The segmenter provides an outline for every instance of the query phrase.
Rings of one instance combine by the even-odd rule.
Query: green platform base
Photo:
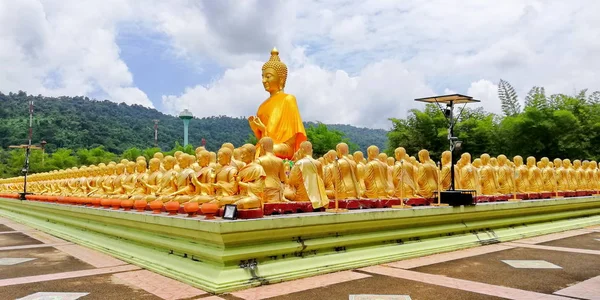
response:
[[[465,207],[430,207],[407,209],[379,209],[351,211],[343,214],[309,213],[270,217],[262,219],[229,221],[225,220],[205,220],[180,216],[173,217],[148,213],[128,212],[50,203],[0,199],[0,215],[28,225],[64,239],[107,253],[128,262],[214,293],[220,293],[341,270],[356,268],[425,255],[506,241],[600,224],[600,197],[595,197],[497,203]]]

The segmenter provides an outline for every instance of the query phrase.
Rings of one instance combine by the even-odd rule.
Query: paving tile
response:
[[[30,237],[24,234],[19,232],[19,233],[10,234],[6,234],[0,235],[0,247],[4,248],[5,247],[23,246],[28,245],[42,244],[42,242],[36,239]]]
[[[37,259],[35,258],[0,258],[0,265],[3,266],[10,266],[26,262]]]
[[[525,269],[563,269],[559,266],[543,260],[502,260],[502,262],[506,263],[514,268]]]
[[[25,263],[8,266],[0,265],[0,279],[12,278],[47,274],[65,272],[93,269],[94,267],[52,247],[47,247],[43,248],[38,248],[22,250],[22,249],[7,251],[0,251],[0,259],[20,258],[36,259]]]
[[[41,244],[28,245],[16,246],[0,247],[0,251],[20,250],[30,249],[41,248],[55,247],[56,246],[70,245],[72,243],[66,242],[65,243],[49,244],[45,244],[39,243]]]
[[[579,248],[564,247],[548,246],[540,244],[529,244],[509,243],[505,243],[508,245],[525,248],[538,249],[555,251],[568,252],[585,254],[600,255],[600,250],[578,249]]]
[[[40,282],[72,278],[77,278],[81,277],[97,275],[114,273],[121,272],[130,271],[139,269],[139,267],[130,265],[125,265],[127,266],[122,266],[107,268],[87,270],[67,272],[50,274],[31,276],[6,279],[0,280],[0,287],[24,284],[29,283],[36,282]]]
[[[178,299],[189,298],[201,295],[207,294],[207,292],[195,288],[183,283],[161,275],[145,270],[139,270],[141,271],[127,272],[114,274],[113,277],[128,283],[128,284],[144,290],[164,299]]]
[[[55,248],[72,256],[84,262],[99,268],[109,267],[128,264],[127,263],[113,257],[105,254],[98,251],[87,248],[77,245],[72,245],[56,246]]]
[[[343,282],[351,281],[368,277],[371,275],[348,271],[340,272],[322,275],[301,279],[275,284],[257,287],[237,292],[233,292],[232,295],[247,300],[256,300],[269,298],[297,292],[321,287]]]
[[[438,275],[429,274],[407,270],[392,268],[381,266],[376,266],[359,269],[362,271],[415,281],[425,282],[450,288],[457,289],[479,293],[484,295],[488,295],[512,299],[569,299],[563,297],[539,293],[512,288],[459,279]]]
[[[584,299],[589,299],[600,300],[600,276],[587,280],[579,283],[564,289],[555,292],[555,294]]]
[[[503,245],[489,245],[477,247],[444,253],[441,253],[417,258],[384,264],[391,267],[406,269],[409,269],[443,262],[475,256],[514,248],[514,247],[502,244]]]
[[[571,230],[569,231],[561,232],[534,237],[511,241],[516,243],[537,244],[557,240],[590,233],[589,231],[583,230]]]
[[[37,293],[29,295],[25,297],[17,299],[18,300],[76,300],[89,294],[90,293],[76,293],[56,292],[37,292]]]
[[[411,300],[411,297],[407,295],[371,295],[363,294],[361,295],[349,295],[349,300]]]

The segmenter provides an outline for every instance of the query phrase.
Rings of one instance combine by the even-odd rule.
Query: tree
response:
[[[321,156],[330,150],[334,149],[338,143],[344,142],[349,145],[350,151],[354,151],[359,148],[355,144],[351,143],[348,139],[344,137],[344,133],[337,130],[332,130],[328,128],[325,124],[319,123],[316,126],[312,125],[307,128],[306,133],[307,131],[308,140],[312,143],[313,147],[313,154],[316,156]]]
[[[521,108],[516,91],[514,89],[507,81],[500,79],[498,86],[498,95],[502,105],[502,110],[505,116],[513,116],[521,112]]]
[[[526,97],[525,98],[525,108],[533,107],[539,110],[546,109],[549,105],[548,101],[545,94],[545,89],[542,87],[533,87],[528,93]]]

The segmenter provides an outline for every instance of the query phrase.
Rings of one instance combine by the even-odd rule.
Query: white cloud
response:
[[[472,82],[470,86],[467,91],[467,95],[474,97],[476,99],[481,100],[481,102],[479,103],[468,105],[474,107],[483,107],[486,111],[494,113],[500,115],[502,115],[501,103],[498,94],[498,86],[488,80],[482,79],[475,82]]]
[[[133,86],[133,76],[119,56],[119,49],[115,41],[117,22],[131,18],[131,9],[127,4],[117,1],[90,2],[86,1],[53,1],[43,2],[27,0],[23,1],[0,1],[0,64],[3,69],[0,78],[0,90],[7,91],[24,90],[32,94],[42,94],[48,96],[106,94],[111,101],[153,106],[144,92]]]

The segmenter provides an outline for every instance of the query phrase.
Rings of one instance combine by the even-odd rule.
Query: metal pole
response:
[[[454,134],[453,133],[454,122],[453,117],[453,101],[450,101],[449,105],[450,109],[449,123],[449,140],[450,144],[451,162],[451,185],[450,189],[451,191],[455,191],[455,175],[454,154],[454,146],[453,142],[451,138]]]
[[[155,147],[158,147],[158,124],[159,120],[153,120],[154,122],[154,141]]]
[[[28,144],[26,150],[25,158],[25,162],[22,172],[23,170],[24,176],[24,185],[23,194],[20,200],[24,200],[27,193],[27,178],[29,166],[29,162],[30,150],[32,143],[32,136],[33,114],[33,99],[32,99],[29,104],[29,131]]]

